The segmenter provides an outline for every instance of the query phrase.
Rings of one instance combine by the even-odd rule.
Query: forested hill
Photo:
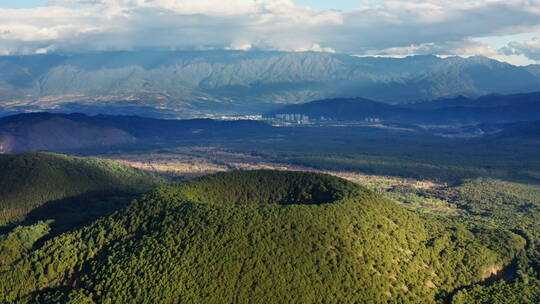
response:
[[[0,301],[18,303],[303,303],[440,303],[450,298],[454,291],[482,281],[510,263],[516,254],[523,250],[524,240],[511,232],[493,229],[471,230],[452,221],[422,217],[362,187],[332,176],[310,173],[265,171],[244,171],[219,174],[160,188],[141,197],[124,208],[81,229],[52,238],[14,263],[3,262],[0,274]]]
[[[344,98],[320,100],[303,104],[289,105],[272,111],[266,114],[267,117],[275,117],[280,114],[300,114],[308,116],[315,121],[323,118],[335,120],[360,121],[371,118],[376,118],[386,121],[406,123],[427,124],[470,123],[476,124],[481,123],[494,123],[538,120],[540,116],[540,92],[535,93],[508,95],[490,95],[481,97],[477,99],[472,99],[461,96],[453,99],[443,99],[431,102],[418,103],[401,105],[391,105],[361,98]]]
[[[148,190],[162,182],[161,179],[142,171],[124,166],[112,161],[89,158],[81,158],[49,153],[28,153],[18,155],[0,155],[0,226],[22,220],[29,216],[36,218],[51,216],[47,219],[57,218],[63,215],[67,216],[61,220],[73,221],[82,220],[87,217],[100,214],[100,210],[91,210],[98,202],[102,212],[114,208],[115,196],[122,195],[140,193]]]
[[[26,110],[39,111],[53,110],[65,112],[81,112],[92,114],[103,112],[120,114],[189,116],[194,114],[209,113],[264,112],[283,103],[296,103],[319,99],[360,96],[384,102],[401,103],[462,95],[473,97],[492,93],[507,94],[538,91],[540,87],[539,75],[534,67],[520,67],[479,56],[467,58],[456,57],[444,58],[433,56],[412,56],[400,59],[392,58],[358,57],[340,54],[309,52],[215,51],[181,52],[138,51],[134,52],[102,52],[64,56],[56,55],[0,56],[0,112],[12,113]]]

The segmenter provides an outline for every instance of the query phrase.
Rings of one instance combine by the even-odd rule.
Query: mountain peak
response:
[[[348,96],[364,96],[371,99],[394,103],[404,103],[460,95],[475,97],[489,93],[516,93],[540,90],[540,72],[535,67],[517,67],[479,56],[469,58],[453,57],[444,59],[431,55],[411,56],[404,58],[355,57],[350,55],[312,52],[220,51],[139,51],[135,52],[106,52],[60,56],[42,55],[38,56],[0,57],[0,78],[0,105],[6,105],[1,111],[12,112],[34,110],[51,110],[67,112],[141,114],[151,111],[159,115],[195,115],[243,113],[264,112],[283,103],[293,104],[312,100]],[[479,69],[488,66],[490,72]]]

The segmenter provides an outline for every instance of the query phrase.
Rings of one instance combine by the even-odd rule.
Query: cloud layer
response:
[[[432,53],[442,55],[482,55],[493,56],[499,53],[524,55],[533,60],[540,60],[539,39],[510,43],[500,51],[473,40],[473,38],[529,33],[540,33],[540,0],[495,0],[359,1],[359,9],[344,11],[320,11],[312,8],[296,5],[289,0],[55,0],[53,6],[27,9],[0,9],[0,54],[20,54],[54,52],[75,52],[95,50],[172,49],[237,49],[334,51],[355,54],[383,54],[402,55]],[[80,4],[82,8],[74,9],[66,8],[61,4]]]
[[[528,40],[521,42],[511,42],[505,47],[500,50],[506,55],[523,55],[533,60],[540,61],[540,38],[533,38],[535,39]]]

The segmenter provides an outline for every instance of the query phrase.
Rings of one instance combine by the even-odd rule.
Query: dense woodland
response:
[[[518,255],[507,275],[506,280],[502,280],[493,285],[483,286],[479,285],[459,292],[455,297],[454,303],[532,303],[540,302],[540,229],[540,186],[532,184],[524,184],[493,179],[479,178],[466,181],[461,185],[435,194],[454,202],[462,209],[467,211],[468,216],[464,217],[461,221],[483,225],[487,227],[502,227],[522,236],[527,242],[526,249],[522,254]]]
[[[256,154],[268,159],[326,170],[361,172],[371,174],[406,177],[436,181],[447,186],[435,191],[422,191],[400,188],[388,193],[391,198],[412,199],[417,206],[430,201],[446,202],[457,210],[448,215],[472,229],[477,225],[501,229],[509,229],[527,241],[526,250],[516,258],[501,279],[494,284],[480,284],[458,290],[452,298],[455,303],[540,303],[540,240],[538,232],[540,225],[540,163],[538,157],[538,133],[532,129],[516,134],[505,134],[477,139],[442,139],[427,135],[423,136],[401,131],[377,131],[359,128],[338,128],[297,128],[288,135],[279,139],[279,149],[272,141],[257,141],[248,143],[221,143],[224,147]],[[429,209],[423,213],[431,213]]]
[[[50,212],[49,216],[59,216],[59,211],[70,212],[62,207],[73,209],[73,213],[92,212],[101,207],[92,205],[104,200],[115,201],[117,197],[144,192],[159,184],[162,180],[148,173],[121,165],[115,162],[91,158],[80,158],[48,153],[27,153],[18,155],[0,155],[0,219],[0,226],[23,220],[28,217],[37,217],[44,213]]]
[[[146,194],[117,211],[88,225],[40,242],[50,231],[50,222],[44,221],[19,226],[2,236],[2,252],[0,271],[0,300],[9,303],[177,303],[182,302],[231,303],[268,302],[321,303],[365,302],[382,303],[433,303],[450,301],[457,290],[493,279],[494,269],[505,269],[527,251],[527,240],[519,234],[495,226],[475,227],[454,220],[417,214],[404,208],[376,193],[341,179],[322,174],[266,171],[246,171],[218,174],[159,188]],[[468,288],[455,297],[458,304],[486,291]],[[539,295],[533,292],[520,295],[525,300],[534,300]],[[516,289],[518,285],[504,286]]]

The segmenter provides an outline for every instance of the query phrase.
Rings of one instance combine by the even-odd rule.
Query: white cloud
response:
[[[511,42],[506,46],[501,49],[502,53],[506,55],[524,55],[528,58],[538,61],[540,61],[540,34],[539,37],[528,40],[521,42],[517,42],[515,41]]]
[[[442,55],[478,55],[497,56],[497,51],[474,38],[515,34],[525,32],[540,32],[540,0],[462,0],[450,1],[434,0],[422,1],[416,0],[364,1],[364,5],[357,9],[343,12],[335,11],[320,11],[312,8],[296,5],[290,0],[61,0],[53,0],[57,4],[80,4],[81,8],[73,9],[57,6],[28,9],[0,9],[0,53],[31,53],[48,51],[71,52],[93,50],[131,50],[141,48],[180,49],[226,49],[249,50],[256,49],[337,52],[356,54],[382,54],[407,55],[432,53]],[[536,57],[534,42],[517,42],[504,51]]]
[[[487,44],[469,40],[464,40],[462,41],[454,41],[435,43],[425,43],[417,45],[412,45],[401,47],[392,47],[380,50],[372,50],[366,51],[366,54],[371,55],[395,56],[399,57],[415,55],[421,55],[436,54],[446,56],[459,56],[478,55],[490,57],[498,55],[498,51],[491,48]]]
[[[332,46],[339,50],[352,51],[357,51],[362,48],[367,49],[385,49],[395,47],[406,47],[411,45],[438,44],[461,41],[467,44],[470,39],[476,37],[494,36],[516,32],[535,27],[540,24],[540,12],[531,8],[540,8],[540,1],[507,0],[503,1],[494,0],[480,1],[386,1],[382,4],[367,7],[344,14],[344,24],[347,25],[339,36],[337,41],[333,41]]]
[[[225,48],[225,49],[230,50],[237,50],[246,51],[252,49],[252,47],[251,43],[244,41],[236,41],[238,42],[233,42],[230,46]]]
[[[322,52],[335,53],[335,50],[331,48],[326,47],[321,47],[319,44],[315,43],[310,46],[312,47],[305,48],[305,47],[294,49],[294,51],[301,52],[311,51],[314,52]]]

